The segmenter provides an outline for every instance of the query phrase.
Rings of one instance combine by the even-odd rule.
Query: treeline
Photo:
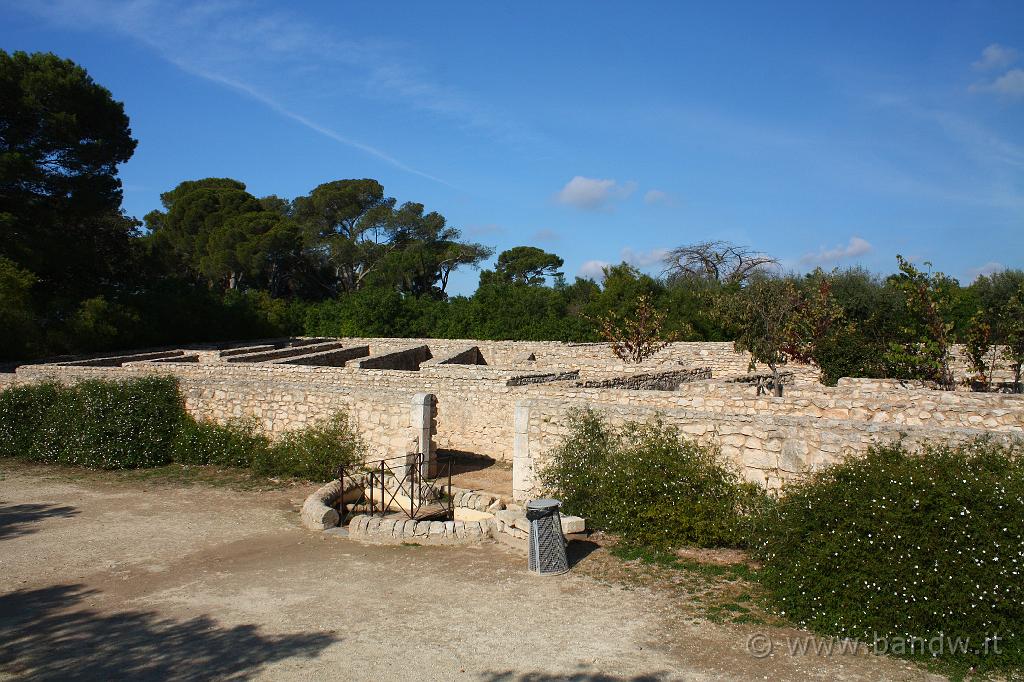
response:
[[[786,276],[773,275],[775,260],[761,253],[718,241],[693,244],[672,250],[659,277],[644,274],[625,263],[605,269],[600,281],[564,278],[560,256],[529,245],[499,253],[489,268],[494,249],[469,241],[439,213],[415,202],[398,203],[375,179],[345,179],[323,183],[299,198],[255,197],[241,180],[211,177],[183,182],[161,195],[161,206],[139,221],[123,213],[117,167],[131,157],[135,144],[123,106],[76,64],[50,54],[0,53],[0,361],[136,347],[293,334],[578,341],[614,340],[617,334],[646,336],[646,340],[736,340],[772,369],[792,358],[818,362],[829,380],[848,375],[942,379],[948,375],[948,347],[956,341],[969,343],[982,381],[990,378],[992,364],[1019,369],[1024,339],[1024,273],[1013,270],[982,278],[965,287],[943,274],[922,271],[900,259],[898,273],[884,278],[859,269]],[[452,296],[447,292],[450,275],[459,268],[479,268],[479,286],[471,296]],[[1016,344],[1016,356],[993,349]],[[644,324],[629,323],[641,311]]]

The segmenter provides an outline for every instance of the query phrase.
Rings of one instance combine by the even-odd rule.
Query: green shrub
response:
[[[31,451],[35,434],[39,431],[41,422],[45,415],[45,406],[55,402],[55,395],[59,387],[55,384],[41,384],[33,386],[16,386],[0,391],[0,457],[28,457]]]
[[[176,379],[169,377],[111,381],[89,380],[70,386],[53,383],[19,386],[0,391],[0,457],[21,457],[40,462],[110,469],[154,467],[172,463],[250,468],[263,475],[323,480],[332,478],[339,465],[350,466],[362,460],[366,448],[343,412],[300,431],[291,432],[274,442],[258,431],[255,420],[239,420],[223,425],[208,421],[196,421],[185,412]]]
[[[187,416],[174,378],[147,377],[120,382],[89,380],[70,386],[46,384],[13,388],[0,394],[0,450],[4,455],[26,457],[35,461],[111,469],[151,467],[169,463],[173,439]]]
[[[597,413],[586,411],[571,414],[568,434],[554,451],[549,464],[540,471],[541,484],[562,501],[566,512],[582,515],[595,527],[618,533],[629,543],[664,549],[690,544],[705,546],[745,546],[753,511],[764,501],[765,493],[755,484],[744,482],[738,474],[721,462],[717,449],[686,438],[675,428],[656,421],[645,423],[628,422],[620,431],[613,430]]]
[[[172,455],[173,461],[183,464],[202,465],[214,465],[247,468],[251,467],[254,461],[263,457],[270,444],[269,439],[256,431],[257,423],[253,420],[236,420],[223,425],[210,421],[198,421],[189,418],[181,427],[174,442]]]
[[[969,645],[969,652],[951,652],[947,645],[941,653],[945,658],[988,667],[1006,668],[1022,663],[1024,624],[1024,475],[1020,445],[1004,446],[986,440],[963,445],[930,447],[917,456],[898,444],[874,446],[865,457],[844,461],[787,490],[775,508],[763,514],[757,553],[766,565],[760,575],[784,616],[821,633],[871,642],[876,638],[905,642],[913,636],[928,642],[939,636]],[[991,635],[999,635],[1000,655],[973,653]]]
[[[335,477],[338,465],[351,466],[364,459],[365,445],[350,424],[346,413],[339,412],[329,419],[311,425],[302,430],[289,432],[266,448],[257,452],[252,465],[254,470],[259,474],[318,480],[327,480]]]

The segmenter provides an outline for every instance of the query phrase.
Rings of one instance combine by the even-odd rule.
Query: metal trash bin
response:
[[[569,570],[566,550],[566,542],[562,531],[559,513],[560,501],[552,499],[539,499],[528,502],[526,508],[526,518],[530,522],[529,541],[529,570],[540,575],[557,575]]]

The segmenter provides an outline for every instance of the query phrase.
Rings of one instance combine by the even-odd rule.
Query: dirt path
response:
[[[60,480],[0,463],[0,679],[296,679],[421,680],[896,679],[924,679],[926,675],[900,661],[864,655],[753,658],[746,650],[747,637],[758,630],[678,618],[679,606],[664,592],[602,584],[578,570],[557,578],[531,578],[522,555],[496,544],[462,548],[369,546],[300,529],[294,509],[305,491],[241,492],[207,487]]]

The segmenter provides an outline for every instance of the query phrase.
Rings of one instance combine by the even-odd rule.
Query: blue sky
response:
[[[51,51],[82,64],[126,106],[139,147],[122,172],[127,212],[140,217],[158,205],[158,195],[186,179],[223,175],[243,180],[254,194],[295,197],[330,179],[374,177],[399,201],[414,200],[442,213],[469,238],[499,248],[532,243],[565,257],[567,276],[597,274],[600,264],[625,260],[656,274],[663,249],[706,239],[728,239],[773,254],[792,270],[860,264],[880,272],[893,271],[897,252],[965,280],[1000,267],[1024,267],[1024,4],[1018,1],[661,3],[566,2],[304,3],[51,0],[17,3],[0,0],[0,46],[7,50]],[[470,270],[452,279],[455,292],[471,292],[478,275]]]

